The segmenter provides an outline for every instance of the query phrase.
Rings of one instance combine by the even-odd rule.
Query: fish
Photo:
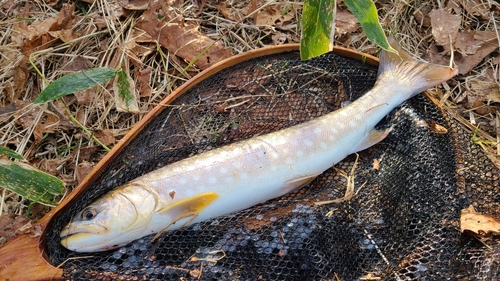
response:
[[[365,149],[383,140],[390,132],[392,128],[376,129],[376,124],[401,103],[417,94],[448,80],[457,74],[456,69],[415,60],[390,37],[390,43],[397,53],[381,50],[377,80],[373,88],[351,103],[337,110],[306,122],[268,134],[257,136],[205,152],[179,161],[145,174],[109,192],[74,215],[60,233],[61,245],[74,252],[95,252],[111,250],[148,235],[161,233],[239,211],[291,192],[306,185],[319,175],[349,155]]]

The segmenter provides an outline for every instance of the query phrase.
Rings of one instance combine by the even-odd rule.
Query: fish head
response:
[[[78,252],[93,252],[110,250],[128,244],[132,239],[129,237],[136,237],[142,233],[147,226],[146,224],[148,220],[144,220],[143,213],[137,208],[144,206],[143,202],[147,202],[148,197],[142,199],[141,205],[137,206],[139,202],[135,202],[138,197],[122,191],[114,191],[109,193],[75,214],[70,221],[60,233],[61,241],[61,245],[70,250]]]

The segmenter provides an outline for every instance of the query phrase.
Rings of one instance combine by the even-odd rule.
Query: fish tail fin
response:
[[[380,57],[380,61],[378,79],[380,80],[384,78],[384,77],[405,83],[412,88],[411,92],[411,96],[404,98],[406,99],[448,80],[457,74],[459,70],[444,66],[417,61],[396,42],[394,38],[388,37],[389,44],[398,52],[398,54],[382,50]]]

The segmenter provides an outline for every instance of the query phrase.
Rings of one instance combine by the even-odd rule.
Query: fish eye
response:
[[[94,218],[96,216],[97,212],[93,208],[89,208],[82,211],[82,219],[85,220],[90,220]]]

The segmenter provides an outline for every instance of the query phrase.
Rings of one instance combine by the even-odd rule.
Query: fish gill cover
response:
[[[352,155],[298,191],[228,216],[221,217],[163,234],[152,244],[152,236],[144,237],[116,250],[98,253],[78,253],[69,251],[60,245],[59,232],[75,213],[108,191],[141,175],[178,160],[239,140],[285,128],[325,114],[357,98],[373,87],[378,69],[358,61],[330,54],[302,62],[297,51],[249,60],[216,73],[184,94],[152,120],[100,175],[71,208],[55,221],[47,236],[47,253],[54,265],[62,264],[65,278],[71,280],[334,280],[439,280],[444,279],[495,280],[500,273],[500,247],[497,239],[479,240],[471,236],[461,235],[459,222],[461,210],[473,203],[477,211],[497,215],[500,210],[498,170],[460,127],[428,99],[420,95],[402,104],[378,125],[384,128],[394,123],[394,129],[383,142],[359,154],[359,159]],[[353,166],[354,196],[343,202],[319,205],[315,203],[344,197]]]

